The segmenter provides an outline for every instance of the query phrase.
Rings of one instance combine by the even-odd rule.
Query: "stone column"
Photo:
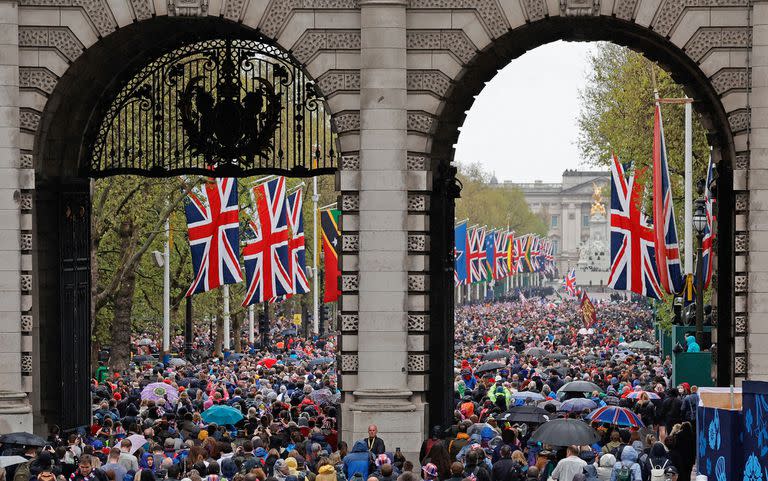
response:
[[[413,460],[418,452],[424,428],[423,408],[412,401],[413,394],[408,388],[407,363],[408,263],[407,234],[407,187],[406,0],[360,0],[361,27],[360,144],[359,267],[359,309],[357,385],[350,408],[351,419],[344,419],[348,442],[366,437],[368,424],[377,424],[388,451],[400,447]]]
[[[0,433],[32,430],[32,419],[31,408],[23,391],[22,380],[21,286],[20,223],[21,194],[19,180],[20,154],[19,141],[20,131],[19,88],[18,6],[16,1],[0,0],[0,180],[0,265]]]
[[[750,168],[748,178],[749,202],[748,227],[749,231],[748,268],[748,286],[747,309],[749,322],[747,328],[747,371],[749,379],[768,379],[768,306],[768,245],[768,2],[758,0],[753,3],[752,21],[753,25],[752,52],[750,56],[752,67],[752,81],[750,97],[752,123],[749,146],[750,152]],[[738,292],[738,282],[735,288]]]

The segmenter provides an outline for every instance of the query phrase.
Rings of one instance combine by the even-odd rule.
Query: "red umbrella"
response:
[[[259,365],[263,365],[270,369],[277,363],[277,359],[271,358],[266,358],[261,360],[256,364]]]

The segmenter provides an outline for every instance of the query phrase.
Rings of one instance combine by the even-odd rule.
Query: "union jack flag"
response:
[[[303,218],[302,207],[303,209],[303,190],[300,188],[289,195],[286,200],[287,204],[287,209],[289,214],[288,219],[291,230],[291,237],[289,241],[289,247],[290,253],[289,262],[293,289],[293,294],[300,294],[310,292],[309,283],[306,274],[306,264],[305,241]]]
[[[468,263],[466,257],[467,252],[468,236],[467,223],[464,221],[454,227],[454,280],[456,286],[460,285],[467,284],[468,274]]]
[[[485,227],[473,227],[468,235],[469,244],[467,257],[468,267],[468,283],[471,284],[485,280],[485,262],[486,254],[484,250],[485,239],[486,235],[485,231]]]
[[[239,263],[239,232],[237,180],[232,178],[211,179],[202,186],[195,187],[187,196],[185,203],[185,214],[187,222],[194,275],[194,279],[186,294],[187,297],[197,293],[205,292],[219,287],[225,284],[234,284],[243,281]]]
[[[289,261],[289,234],[285,196],[285,177],[277,177],[252,188],[251,193],[256,209],[248,224],[253,238],[246,240],[243,252],[247,283],[245,298],[242,304],[244,306],[266,301],[273,301],[277,298],[293,293]]]
[[[682,290],[684,281],[681,268],[677,230],[675,220],[671,187],[660,107],[657,102],[655,109],[653,148],[653,222],[656,227],[655,234],[655,249],[656,263],[659,273],[658,278],[662,287],[667,293],[676,294]]]
[[[651,298],[660,299],[663,294],[658,278],[654,245],[655,235],[652,227],[641,209],[643,187],[636,179],[636,175],[626,176],[624,168],[615,155],[611,165],[611,213],[610,217],[611,227],[611,268],[608,286],[616,290],[628,290]]]
[[[507,268],[507,252],[508,250],[507,245],[509,241],[509,236],[507,232],[497,231],[495,238],[494,253],[493,276],[494,280],[499,280],[509,276],[509,272]]]
[[[525,258],[525,252],[530,234],[525,234],[527,235],[520,236],[513,239],[514,246],[511,260],[516,272],[521,273],[527,271],[527,264]]]
[[[530,267],[529,272],[539,272],[541,268],[539,258],[541,247],[541,241],[539,237],[535,234],[531,234],[528,238],[528,244],[526,250],[526,258],[529,263]]]
[[[576,296],[576,277],[575,268],[570,270],[566,275],[563,280],[563,287],[566,292],[572,296]]]
[[[707,221],[705,229],[703,233],[702,242],[702,249],[704,277],[704,289],[707,289],[710,284],[712,278],[713,264],[713,249],[714,233],[713,229],[714,217],[713,209],[714,197],[710,187],[714,177],[714,165],[710,156],[704,194],[705,206]]]

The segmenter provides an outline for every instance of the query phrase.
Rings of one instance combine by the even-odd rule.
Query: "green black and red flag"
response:
[[[323,239],[323,251],[325,263],[325,291],[323,301],[327,303],[336,301],[340,295],[339,284],[339,259],[338,254],[340,246],[340,237],[339,222],[340,212],[338,209],[320,210],[321,223]]]

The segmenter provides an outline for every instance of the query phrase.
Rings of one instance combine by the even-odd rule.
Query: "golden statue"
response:
[[[593,202],[591,208],[590,215],[593,216],[599,214],[606,216],[606,210],[603,204],[602,189],[597,183],[593,182],[593,191],[592,198]]]

